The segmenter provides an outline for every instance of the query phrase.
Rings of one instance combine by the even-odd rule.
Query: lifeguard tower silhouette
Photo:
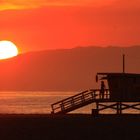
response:
[[[122,114],[124,109],[131,109],[138,110],[140,113],[140,74],[125,73],[125,55],[123,55],[123,72],[121,73],[97,73],[96,78],[97,83],[100,79],[103,83],[104,80],[107,84],[108,82],[108,89],[104,89],[102,86],[103,89],[94,89],[86,90],[82,92],[70,97],[63,100],[57,102],[51,105],[52,110],[52,114],[65,114],[72,111],[92,103],[95,103],[96,105],[94,109],[92,109],[92,114],[94,114],[96,115],[100,113],[100,111],[107,109],[112,109],[116,111],[116,114]]]

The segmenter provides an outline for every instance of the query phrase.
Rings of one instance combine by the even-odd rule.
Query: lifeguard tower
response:
[[[124,113],[121,111],[128,109],[132,109],[136,110],[140,112],[140,74],[125,73],[125,67],[124,54],[123,57],[123,72],[121,73],[97,73],[96,78],[96,80],[97,82],[101,80],[108,84],[108,89],[104,88],[102,92],[101,90],[103,89],[94,89],[86,90],[82,92],[70,97],[55,103],[51,105],[52,110],[52,114],[65,114],[74,110],[92,103],[95,103],[95,107],[96,108],[92,109],[92,114],[94,114],[96,115],[100,113],[100,111],[107,109],[112,109],[116,111],[116,114],[120,114]]]

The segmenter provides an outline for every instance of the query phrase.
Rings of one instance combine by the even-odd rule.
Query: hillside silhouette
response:
[[[131,47],[124,48],[120,47],[108,47],[104,48],[100,47],[79,47],[71,49],[52,50],[48,50],[36,52],[32,52],[21,54],[18,56],[11,59],[3,60],[0,61],[0,90],[11,90],[32,91],[71,91],[82,90],[91,88],[95,88],[98,86],[95,82],[95,74],[98,72],[122,72],[122,54],[125,53],[126,57],[126,72],[140,73],[140,55],[139,57],[140,50],[140,46],[135,46]]]

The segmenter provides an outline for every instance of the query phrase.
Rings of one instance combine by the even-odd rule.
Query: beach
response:
[[[30,114],[26,115],[22,114],[15,115],[9,114],[2,114],[4,115],[0,115],[0,139],[3,140],[8,140],[6,139],[13,140],[85,140],[89,139],[98,140],[102,139],[119,140],[123,140],[128,139],[132,140],[136,139],[140,139],[140,115],[123,115],[119,116],[115,115],[102,115],[96,116],[85,114],[80,114],[58,115],[54,115],[48,114],[44,115],[34,114]]]

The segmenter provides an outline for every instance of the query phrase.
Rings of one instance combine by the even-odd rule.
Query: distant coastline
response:
[[[139,54],[140,50],[140,46],[126,47],[92,47],[88,47],[79,47],[71,49],[49,50],[34,52],[25,53],[18,56],[14,58],[3,61],[0,61],[0,90],[13,91],[71,91],[82,91],[86,89],[93,88],[98,88],[98,87],[95,81],[95,76],[97,72],[122,72],[122,53],[125,53],[126,57],[126,72],[136,73],[140,73],[140,67],[139,63],[140,59]]]

